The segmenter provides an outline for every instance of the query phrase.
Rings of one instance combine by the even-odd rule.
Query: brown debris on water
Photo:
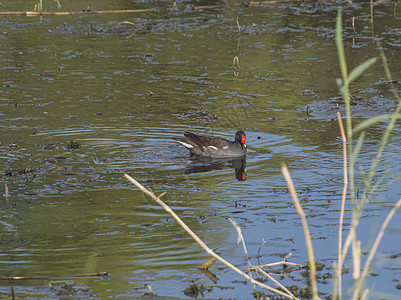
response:
[[[10,176],[21,175],[25,174],[32,173],[36,170],[32,168],[24,168],[26,169],[12,170],[6,170],[5,173],[6,176]]]
[[[71,141],[67,144],[66,148],[69,150],[76,150],[81,148],[83,146],[77,142],[73,141]]]

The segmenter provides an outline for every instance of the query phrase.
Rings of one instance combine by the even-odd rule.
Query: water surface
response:
[[[80,298],[129,298],[143,296],[149,284],[159,296],[190,298],[196,295],[184,291],[193,283],[202,288],[199,297],[248,299],[253,297],[251,285],[218,262],[209,269],[219,278],[216,284],[197,269],[208,257],[168,214],[132,186],[123,176],[126,172],[158,194],[167,192],[163,199],[211,248],[241,268],[247,267],[244,253],[228,217],[233,217],[242,229],[252,264],[278,261],[291,252],[291,262],[308,263],[302,228],[280,170],[283,161],[288,165],[309,223],[317,261],[325,265],[319,272],[319,288],[323,296],[332,294],[331,268],[337,254],[338,221],[342,187],[342,146],[335,111],[343,111],[336,83],[340,73],[334,39],[338,4],[316,5],[281,4],[255,7],[224,7],[195,10],[183,2],[170,14],[171,3],[164,1],[147,3],[88,1],[89,8],[96,10],[158,8],[152,13],[30,17],[2,17],[0,52],[1,61],[0,112],[2,191],[7,183],[10,195],[2,198],[0,212],[1,262],[2,276],[61,276],[106,271],[111,274],[106,278],[73,278],[14,282],[3,281],[0,288],[1,297],[10,297],[12,284],[17,298],[54,298],[74,294]],[[172,140],[187,130],[206,133],[231,139],[239,128],[247,132],[247,181],[237,181],[234,169],[226,165],[191,161],[186,150]],[[361,218],[358,238],[362,241],[363,261],[385,216],[401,195],[399,182],[400,130],[397,124],[375,179],[387,176]],[[400,216],[397,212],[385,235],[367,282],[373,298],[397,298],[401,268],[400,259]],[[362,99],[352,108],[356,124],[366,118],[391,111],[397,106],[391,90],[400,93],[399,83],[388,84],[380,60],[352,85],[351,92]],[[343,4],[346,55],[350,69],[380,53],[372,36],[369,5],[362,3]],[[373,33],[379,38],[395,80],[400,76],[400,15],[395,2],[375,6]],[[370,129],[357,163],[358,168],[366,170],[375,156],[386,123],[382,122]],[[308,286],[303,273],[296,272],[277,278],[285,285]],[[3,11],[32,10],[24,1],[3,3]],[[61,3],[63,11],[87,9],[76,3]],[[352,274],[344,275],[344,292],[352,286]],[[350,224],[351,208],[347,203],[345,223]],[[234,56],[240,59],[240,69],[232,70]],[[46,4],[49,11],[57,11],[56,4]],[[127,19],[136,26],[119,24]],[[352,268],[350,257],[343,267]]]

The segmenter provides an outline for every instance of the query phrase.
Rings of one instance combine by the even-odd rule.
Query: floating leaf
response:
[[[215,257],[211,257],[199,267],[201,268],[199,269],[208,269],[209,266],[215,263],[216,259]]]

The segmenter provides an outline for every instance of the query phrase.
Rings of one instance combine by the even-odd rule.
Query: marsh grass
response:
[[[351,101],[349,91],[349,85],[378,60],[374,58],[369,59],[355,68],[348,75],[342,33],[342,14],[340,10],[337,15],[336,30],[336,42],[342,78],[337,80],[338,85],[345,104],[346,118],[346,130],[344,131],[340,115],[338,114],[340,129],[343,142],[344,178],[344,182],[339,225],[338,250],[338,257],[336,277],[334,285],[336,289],[333,294],[333,298],[342,298],[342,290],[341,275],[342,265],[350,247],[352,248],[353,273],[354,285],[352,299],[364,298],[367,294],[367,289],[362,290],[369,268],[371,262],[383,235],[384,231],[395,212],[401,204],[401,198],[395,205],[389,213],[383,223],[366,260],[361,273],[361,249],[362,243],[357,238],[357,229],[361,215],[375,193],[382,179],[380,177],[375,184],[373,184],[377,167],[381,159],[384,150],[389,140],[391,132],[394,127],[396,121],[400,116],[401,102],[398,95],[394,91],[394,98],[398,100],[398,104],[395,110],[392,114],[387,114],[368,119],[362,122],[354,128],[352,124],[351,108]],[[362,182],[364,186],[364,190],[361,197],[356,196],[355,169],[355,162],[363,145],[365,135],[364,131],[376,123],[386,119],[390,120],[383,133],[380,144],[375,157],[372,161],[370,169],[364,176]],[[345,243],[343,244],[342,236],[343,220],[346,197],[348,189],[352,210],[351,225]],[[389,82],[391,82],[391,76],[383,50],[380,50],[381,59],[384,66],[386,76]],[[358,132],[360,134],[355,145],[354,137]],[[349,162],[347,168],[347,157]]]
[[[374,197],[378,188],[383,181],[383,176],[376,176],[376,170],[382,159],[383,153],[388,143],[396,121],[401,118],[400,114],[401,108],[401,100],[393,87],[394,98],[399,102],[393,113],[381,115],[364,121],[353,127],[351,112],[351,99],[349,89],[350,84],[360,76],[377,61],[376,57],[367,60],[348,73],[342,34],[342,14],[340,10],[337,15],[336,30],[336,44],[342,78],[336,80],[345,105],[345,127],[343,124],[341,114],[337,113],[340,134],[342,139],[343,161],[343,181],[341,205],[338,229],[338,254],[337,261],[333,263],[334,267],[333,295],[332,299],[343,299],[342,275],[344,260],[349,257],[350,248],[352,255],[353,290],[345,297],[349,299],[366,299],[369,294],[369,289],[365,287],[367,275],[382,238],[389,223],[397,210],[401,205],[401,197],[395,204],[385,218],[370,249],[365,249],[369,254],[363,263],[362,258],[362,243],[357,237],[357,231],[360,219],[364,210]],[[239,269],[215,253],[188,228],[172,210],[159,199],[162,195],[158,197],[144,187],[126,173],[126,177],[145,193],[152,198],[176,219],[179,224],[192,236],[207,253],[227,266],[254,284],[287,298],[296,299],[291,292],[268,274],[259,266],[252,266],[249,260],[248,274]],[[384,120],[389,121],[382,135],[381,142],[368,170],[362,178],[363,192],[361,196],[357,195],[357,186],[355,178],[355,164],[360,151],[363,147],[366,129]],[[307,223],[307,219],[298,199],[296,191],[287,167],[283,164],[282,171],[296,209],[301,221],[305,237],[309,260],[309,277],[313,299],[319,299],[318,288],[316,278],[316,270],[313,245]],[[251,270],[262,274],[273,281],[280,289],[276,289],[252,279]],[[352,210],[351,223],[349,228],[344,228],[344,210],[350,203]],[[384,52],[380,49],[380,55],[387,79],[391,85],[392,79]],[[238,233],[238,241],[242,243],[246,257],[248,257],[244,238],[238,225],[234,219],[230,219]],[[345,241],[342,234],[347,229]],[[377,39],[378,47],[380,42]],[[347,205],[347,196],[349,200]]]
[[[339,220],[338,241],[338,261],[334,264],[335,276],[332,299],[342,299],[342,266],[351,247],[352,251],[353,278],[354,282],[351,299],[367,299],[369,292],[368,288],[364,288],[366,278],[372,261],[375,255],[386,228],[397,210],[401,205],[401,199],[399,199],[387,215],[379,230],[372,246],[368,251],[369,255],[362,266],[362,242],[357,239],[357,229],[361,215],[379,186],[383,181],[382,176],[374,183],[376,172],[384,150],[388,142],[396,121],[400,118],[401,100],[393,87],[394,98],[399,102],[393,114],[386,114],[365,120],[353,128],[351,112],[351,101],[349,85],[375,63],[378,58],[371,58],[358,66],[348,73],[342,34],[342,14],[340,10],[337,15],[336,30],[336,43],[342,78],[336,80],[345,105],[345,113],[346,126],[344,130],[340,113],[337,114],[343,145],[343,190]],[[361,180],[365,188],[361,197],[356,196],[355,163],[359,153],[363,146],[365,130],[382,120],[390,120],[383,133],[380,144],[375,157],[371,163],[370,169]],[[304,229],[307,225],[305,217],[300,207],[293,184],[286,166],[282,166],[282,170],[298,213],[302,221],[309,258],[311,285],[314,299],[318,299],[317,290],[315,290],[316,282],[313,270],[313,248],[310,238],[309,231]],[[349,195],[352,208],[351,224],[345,242],[343,242],[343,222],[347,195]],[[380,55],[388,82],[392,82],[391,74],[383,51],[380,49]],[[360,134],[355,145],[354,137],[358,132]]]
[[[284,292],[280,290],[274,288],[253,279],[249,272],[249,275],[244,272],[216,253],[211,249],[190,229],[179,217],[173,210],[160,199],[165,193],[160,194],[162,195],[157,196],[151,191],[146,188],[137,181],[127,174],[123,175],[143,192],[153,199],[156,203],[164,208],[192,238],[210,255],[218,260],[248,280],[253,284],[261,287],[287,298],[295,299],[295,296],[287,293],[287,288]]]

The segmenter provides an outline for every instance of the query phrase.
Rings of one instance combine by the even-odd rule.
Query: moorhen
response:
[[[189,132],[184,133],[185,138],[175,138],[175,140],[190,150],[190,153],[195,155],[214,158],[223,158],[246,157],[246,142],[245,144],[246,136],[243,131],[238,131],[235,135],[235,141],[230,141],[219,137],[215,137],[206,135],[197,134]]]

